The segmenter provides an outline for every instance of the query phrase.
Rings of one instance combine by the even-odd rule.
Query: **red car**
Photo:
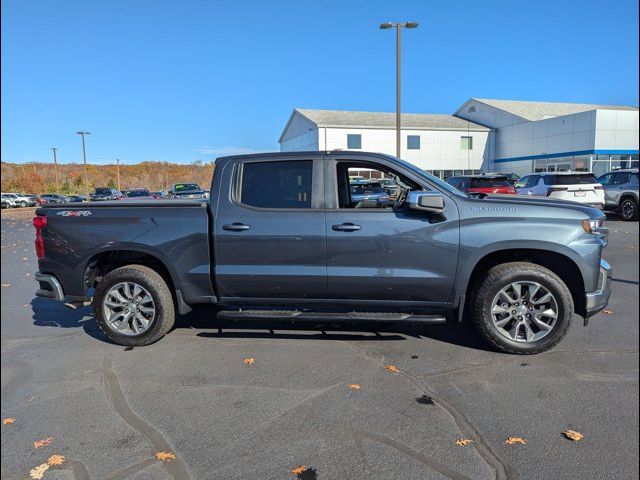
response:
[[[516,194],[515,187],[509,182],[509,178],[504,175],[469,175],[467,176],[459,176],[451,177],[446,180],[449,184],[461,191],[469,195],[509,194]]]

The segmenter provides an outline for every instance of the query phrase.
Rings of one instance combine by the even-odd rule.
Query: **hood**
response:
[[[596,219],[606,217],[603,212],[590,206],[566,200],[561,200],[545,197],[536,197],[520,195],[498,194],[491,194],[478,202],[485,202],[489,205],[494,205],[498,202],[501,206],[526,207],[548,207],[560,209],[567,211],[578,212],[585,214],[589,219]]]

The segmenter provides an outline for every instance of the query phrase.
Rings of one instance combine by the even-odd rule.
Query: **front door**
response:
[[[221,192],[217,210],[214,214],[214,242],[215,282],[219,295],[224,298],[248,299],[263,298],[267,299],[282,298],[304,299],[321,298],[326,295],[326,259],[324,211],[322,205],[324,192],[322,186],[323,169],[321,160],[309,158],[262,159],[226,164],[223,173],[222,185],[233,185],[232,191]]]
[[[350,196],[353,181],[349,181],[349,169],[371,169],[373,177],[389,173],[398,175],[391,164],[380,163],[327,160],[325,166],[327,212],[326,217],[327,247],[327,284],[329,298],[385,302],[390,305],[395,301],[428,306],[440,306],[449,299],[453,288],[457,266],[459,245],[459,217],[457,207],[450,197],[445,195],[445,213],[437,216],[428,213],[410,210],[403,205],[395,206],[393,202],[359,202],[354,205]],[[402,183],[412,189],[429,190],[429,185],[419,183],[418,177],[402,178]],[[374,184],[375,178],[367,181]]]

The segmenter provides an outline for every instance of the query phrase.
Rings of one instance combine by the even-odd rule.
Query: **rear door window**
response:
[[[273,209],[311,208],[313,160],[308,160],[297,161],[248,162],[242,165],[240,200],[242,204],[255,207]]]

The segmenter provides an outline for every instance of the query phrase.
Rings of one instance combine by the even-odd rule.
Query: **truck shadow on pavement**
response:
[[[439,326],[427,326],[405,322],[354,321],[348,322],[321,321],[307,322],[275,319],[253,320],[237,320],[217,319],[217,309],[209,307],[200,307],[185,315],[179,316],[176,321],[175,329],[203,330],[196,334],[202,338],[272,339],[320,341],[324,340],[367,341],[403,341],[409,338],[420,339],[429,339],[474,349],[487,350],[486,346],[478,339],[473,331],[467,324],[451,323]],[[87,335],[106,343],[114,343],[105,337],[97,325],[90,307],[71,309],[60,303],[34,297],[31,302],[33,322],[35,326],[69,329],[82,328]]]

